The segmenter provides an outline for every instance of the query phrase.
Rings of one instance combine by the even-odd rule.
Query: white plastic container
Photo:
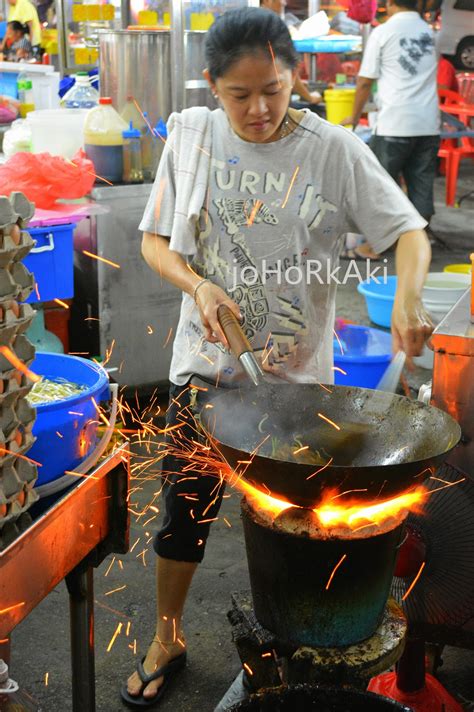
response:
[[[47,152],[53,155],[57,155],[71,159],[79,148],[84,148],[84,123],[88,111],[83,109],[55,109],[30,112],[26,117],[31,130],[32,140],[32,153],[38,153]]]
[[[459,300],[471,283],[471,278],[469,274],[441,272],[436,273],[428,273],[423,289],[422,298],[428,302],[448,306],[452,306]]]
[[[429,313],[435,326],[441,322],[451,309],[461,297],[470,284],[471,278],[469,274],[449,273],[443,272],[441,273],[429,273],[425,282],[422,295],[423,304],[425,308]],[[422,355],[413,359],[415,364],[423,368],[432,369],[434,362],[434,352],[425,345]]]

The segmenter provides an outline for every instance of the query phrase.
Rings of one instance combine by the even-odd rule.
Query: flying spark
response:
[[[275,56],[273,49],[273,48],[270,41],[268,41],[268,46],[272,61],[275,73],[278,82],[278,86],[280,89],[282,85],[278,73],[276,65]]]
[[[334,568],[330,576],[326,585],[325,590],[328,590],[330,586],[336,572],[341,565],[347,557],[347,554],[344,554]]]
[[[115,631],[111,639],[107,648],[106,652],[109,653],[113,646],[117,637],[121,632],[123,626],[123,622],[119,622]]]
[[[413,589],[420,577],[425,567],[426,563],[426,561],[424,561],[421,565],[419,570],[417,574],[408,589],[404,595],[401,600],[404,601],[407,599]]]
[[[104,594],[106,596],[112,595],[114,593],[124,590],[127,586],[128,585],[124,585],[122,586],[117,588],[109,591]]]
[[[322,414],[318,412],[317,414],[318,416],[319,417],[327,422],[337,430],[341,430],[340,426],[339,426],[331,420]]]
[[[296,166],[295,170],[292,177],[287,193],[283,202],[281,206],[282,209],[285,208],[289,198],[289,196],[296,178],[299,171],[299,166]]]
[[[21,372],[28,377],[31,381],[35,382],[39,382],[41,379],[41,377],[29,369],[16,355],[8,346],[0,346],[0,352],[12,365],[15,368]]]
[[[86,250],[81,251],[87,256],[91,258],[95,259],[111,266],[117,269],[120,269],[121,267],[120,265],[107,259],[95,254],[91,253]]]

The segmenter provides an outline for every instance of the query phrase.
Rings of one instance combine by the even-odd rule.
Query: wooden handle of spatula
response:
[[[219,322],[229,344],[232,353],[238,358],[245,352],[252,352],[252,348],[248,340],[243,332],[238,320],[234,314],[228,306],[223,304],[218,307],[217,315]]]

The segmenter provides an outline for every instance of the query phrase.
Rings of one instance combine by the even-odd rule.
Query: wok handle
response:
[[[246,352],[252,352],[252,348],[241,327],[235,315],[227,305],[223,304],[218,307],[217,314],[220,325],[226,337],[233,354],[239,359],[242,354]]]

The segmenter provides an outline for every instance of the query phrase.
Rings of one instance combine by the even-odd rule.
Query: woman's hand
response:
[[[239,321],[242,317],[238,305],[230,298],[222,288],[209,281],[202,283],[197,291],[195,300],[198,308],[202,324],[204,328],[206,340],[212,343],[220,342],[228,349],[229,345],[217,317],[217,313],[218,307],[224,304],[230,308]]]
[[[392,334],[392,345],[394,354],[400,350],[404,351],[408,358],[421,355],[425,343],[433,331],[434,327],[433,323],[429,314],[425,309],[420,297],[412,295],[407,297],[401,296],[397,296],[394,303],[391,326]]]
[[[309,93],[309,102],[312,104],[317,104],[321,102],[323,98],[321,94],[317,91],[314,91]]]
[[[430,264],[431,250],[428,238],[423,230],[413,230],[403,233],[399,238],[396,251],[397,285],[392,316],[392,322],[393,352],[403,350],[408,358],[407,366],[411,366],[411,357],[420,355],[425,342],[431,334],[434,328],[430,317],[422,304],[422,290]]]

